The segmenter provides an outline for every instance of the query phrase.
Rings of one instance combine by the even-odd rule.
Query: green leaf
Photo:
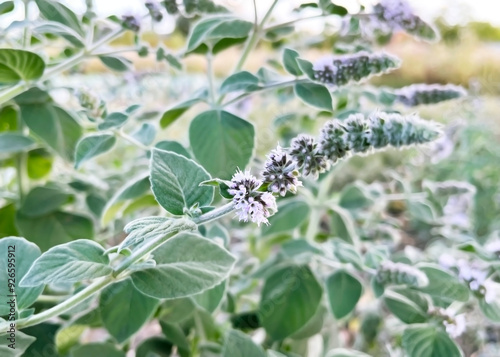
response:
[[[483,300],[485,299],[480,299],[479,302],[479,306],[482,312],[487,318],[493,322],[498,323],[500,323],[500,304],[498,301],[494,301],[490,303],[485,303],[487,302]]]
[[[206,290],[199,294],[192,296],[195,303],[209,312],[212,313],[218,308],[223,299],[225,295],[226,289],[226,281],[223,282],[210,289]]]
[[[305,103],[315,108],[332,112],[333,110],[332,102],[332,98],[330,93],[328,89],[323,85],[315,83],[298,83],[294,85],[294,91],[297,97],[298,97]]]
[[[22,235],[39,246],[43,252],[54,246],[84,237],[89,239],[93,238],[93,223],[89,218],[71,213],[56,211],[44,216],[34,217],[25,216],[18,212],[16,216],[16,225]],[[45,233],[50,231],[50,234]]]
[[[98,125],[98,129],[101,130],[105,130],[114,128],[118,128],[125,124],[129,117],[129,115],[124,113],[118,112],[114,112],[109,114],[104,118],[104,122],[103,122]]]
[[[12,105],[7,105],[0,108],[0,132],[11,131],[16,131],[18,127],[18,121],[19,114],[17,108]]]
[[[28,152],[27,161],[27,170],[29,178],[34,179],[40,179],[44,177],[50,173],[54,159],[46,149],[40,148]]]
[[[114,135],[108,134],[98,134],[94,135],[90,135],[82,138],[77,144],[75,154],[75,168],[77,169],[85,162],[92,158],[108,151],[115,145],[116,139]]]
[[[120,357],[124,357],[126,356],[125,352],[117,349],[113,344],[107,343],[88,343],[71,349],[71,357],[86,357],[93,356]]]
[[[331,225],[330,233],[332,237],[336,237],[341,239],[349,243],[352,243],[359,240],[354,223],[353,218],[349,211],[339,206],[333,205],[331,207],[332,209],[329,213]]]
[[[326,355],[326,357],[370,357],[370,355],[364,353],[359,351],[342,348],[335,348],[337,349],[330,350]]]
[[[141,291],[150,296],[158,298],[171,299],[198,294],[219,284],[227,278],[235,261],[234,257],[224,249],[211,241],[193,234],[184,233],[171,238],[153,253],[156,263],[156,267],[136,272],[131,275],[134,285]]]
[[[14,341],[10,340],[10,334],[3,331],[0,335],[0,355],[3,357],[20,357],[25,356],[25,352],[33,342],[35,342],[36,338],[28,335],[20,331],[15,330],[15,336]],[[13,343],[15,344],[15,349],[8,346]]]
[[[0,15],[2,15],[10,12],[14,10],[14,1],[5,1],[1,4],[0,5]]]
[[[326,306],[320,305],[317,310],[314,316],[298,331],[289,337],[295,340],[300,340],[307,339],[321,332],[326,316],[328,316],[328,312]]]
[[[279,207],[278,213],[268,219],[270,224],[262,227],[262,235],[269,235],[293,230],[298,227],[308,218],[310,210],[309,205],[302,201],[294,200],[286,203]]]
[[[334,239],[332,242],[332,246],[333,254],[340,262],[345,263],[350,263],[358,269],[362,270],[363,264],[361,257],[353,246],[339,239]]]
[[[99,310],[104,326],[107,330],[120,344],[126,341],[140,329],[152,316],[157,306],[159,301],[142,293],[135,288],[130,279],[126,279],[110,286],[106,287],[101,293],[99,301]]]
[[[319,0],[319,4],[321,8],[326,14],[330,14],[335,15],[344,16],[348,14],[348,10],[345,8],[341,6],[335,4],[330,0]]]
[[[373,203],[369,193],[362,185],[358,184],[347,185],[343,190],[342,189],[339,205],[347,209],[361,209],[366,207]]]
[[[236,91],[244,91],[249,92],[257,90],[260,88],[259,83],[259,78],[247,71],[241,71],[230,76],[225,79],[221,86],[220,91],[221,94],[225,94]]]
[[[45,68],[45,64],[42,58],[38,55],[29,51],[13,49],[4,49],[0,49],[0,84],[13,84],[22,81],[29,81],[38,79],[42,76]]]
[[[117,56],[98,56],[102,63],[107,67],[112,70],[120,72],[124,72],[130,70],[132,66],[132,62],[129,60],[123,57]]]
[[[170,342],[178,348],[178,352],[181,357],[187,357],[191,356],[191,351],[190,344],[187,338],[182,329],[178,324],[174,324],[168,323],[164,321],[160,321],[161,328],[163,333],[168,341]]]
[[[355,277],[343,269],[338,271],[329,276],[326,282],[326,289],[331,310],[336,319],[340,319],[346,316],[354,310],[363,292],[363,287],[360,281]]]
[[[20,107],[22,121],[26,124],[33,134],[40,138],[50,147],[66,160],[71,161],[74,157],[74,150],[82,132],[81,126],[72,114],[64,109],[53,104],[51,99],[46,92],[44,92],[37,88],[33,88],[19,96],[15,98]]]
[[[189,38],[186,52],[192,52],[199,49],[202,44],[213,47],[216,46],[219,41],[230,39],[238,39],[247,37],[253,26],[252,22],[243,21],[231,16],[219,16],[202,19],[194,27]]]
[[[398,318],[402,321],[408,324],[419,323],[425,322],[427,319],[428,304],[424,297],[418,292],[407,289],[402,289],[396,290],[386,289],[384,293],[384,302],[388,309]]]
[[[204,99],[201,97],[199,97],[177,104],[173,107],[165,111],[160,120],[160,126],[165,129],[173,123],[189,109],[194,105],[202,101]]]
[[[18,231],[15,225],[16,206],[13,202],[12,204],[7,205],[0,208],[0,236],[3,237],[11,236],[15,236],[19,235]]]
[[[80,24],[80,22],[75,13],[68,8],[64,5],[57,1],[47,0],[35,0],[36,3],[43,17],[51,21],[58,22],[72,29],[77,32],[80,36],[84,36],[85,33]]]
[[[271,274],[266,280],[261,295],[261,299],[259,309],[259,317],[267,333],[275,340],[281,340],[300,330],[315,314],[321,301],[322,294],[322,290],[320,285],[313,274],[307,266],[289,266],[278,270]]]
[[[286,70],[286,71],[295,76],[301,76],[303,73],[298,64],[296,60],[299,56],[299,53],[296,51],[291,49],[285,48],[283,54],[283,65]]]
[[[29,307],[34,303],[43,290],[43,285],[32,287],[20,287],[19,283],[27,273],[33,263],[41,254],[40,249],[34,244],[23,238],[15,237],[8,237],[0,239],[0,250],[2,253],[0,256],[0,270],[3,274],[0,274],[0,295],[5,299],[9,298],[9,295],[16,294],[17,311],[19,311]],[[0,306],[0,316],[8,315],[11,310],[11,306],[5,301]],[[14,293],[10,290],[8,279],[15,279]],[[9,263],[14,265],[14,267],[9,267]],[[14,272],[9,269],[16,269]],[[15,274],[10,277],[9,274]],[[8,253],[13,250],[13,253]]]
[[[191,158],[190,154],[189,153],[184,146],[182,146],[179,142],[175,141],[164,140],[157,143],[156,143],[155,147],[162,150],[166,151],[170,151],[186,157],[187,158]]]
[[[120,211],[125,205],[129,200],[136,199],[144,195],[150,191],[150,185],[149,175],[143,174],[138,177],[133,179],[129,182],[123,187],[115,193],[112,197],[107,203],[102,213],[102,224],[105,225],[109,223]]]
[[[172,349],[173,345],[167,340],[161,337],[151,337],[141,342],[137,347],[135,355],[137,357],[171,357]]]
[[[18,133],[4,132],[6,133],[0,133],[0,154],[9,154],[21,152],[26,151],[36,143],[30,138]]]
[[[443,329],[428,325],[423,324],[410,327],[405,329],[402,339],[403,348],[409,357],[461,357],[464,355],[456,344]]]
[[[466,302],[469,298],[469,291],[466,286],[459,281],[454,275],[443,270],[437,266],[429,265],[422,265],[417,267],[427,275],[429,281],[428,285],[422,288],[419,288],[419,290],[430,295],[435,299],[449,303],[456,301]]]
[[[239,331],[235,330],[229,330],[225,337],[222,353],[222,357],[266,357],[266,354],[262,348],[254,343],[251,338],[247,335]]]
[[[312,80],[316,80],[315,75],[313,68],[313,64],[310,62],[306,60],[300,58],[296,58],[296,61],[298,66],[302,72],[304,72],[308,78]]]
[[[60,36],[76,47],[81,48],[85,47],[84,39],[77,32],[66,26],[60,23],[56,22],[49,22],[35,27],[34,30],[35,33],[44,34],[56,35]]]
[[[16,294],[17,312],[29,307],[35,302],[37,297],[43,292],[43,285],[38,284],[38,286],[32,287],[23,287],[18,284],[26,274],[33,263],[40,255],[40,249],[34,244],[23,238],[15,237],[7,237],[0,239],[0,248],[3,253],[0,257],[0,269],[3,273],[0,276],[0,294],[6,299],[9,295]],[[11,306],[6,302],[0,305],[0,315],[2,316],[11,313]],[[13,292],[8,284],[14,282]]]
[[[213,201],[214,191],[213,187],[199,186],[200,182],[210,179],[210,176],[203,168],[193,161],[175,153],[156,149],[152,149],[151,168],[151,187],[157,201],[167,211],[175,215],[182,215],[185,209],[191,208],[194,204],[198,203],[200,207],[209,205]]]
[[[199,163],[214,177],[225,179],[230,179],[239,167],[242,171],[249,162],[252,156],[254,147],[255,133],[253,125],[245,120],[225,111],[211,110],[199,114],[191,123],[189,130],[189,136],[191,145],[194,155]]]
[[[21,286],[35,286],[41,283],[45,284],[54,283],[73,283],[108,275],[113,271],[109,264],[109,259],[105,252],[104,248],[97,243],[89,240],[81,239],[67,243],[55,246],[44,253],[35,261],[26,275],[21,282]]]
[[[56,187],[47,186],[45,187],[36,187],[31,190],[26,197],[19,211],[23,215],[29,217],[37,217],[56,211],[61,206],[68,201],[71,195]]]
[[[156,130],[155,126],[149,123],[143,123],[141,127],[134,132],[131,136],[139,142],[146,146],[150,145],[153,142],[156,135]]]

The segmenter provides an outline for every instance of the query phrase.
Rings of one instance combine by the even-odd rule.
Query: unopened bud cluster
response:
[[[312,175],[316,179],[318,178],[319,174],[324,172],[329,169],[329,164],[323,153],[319,151],[318,144],[316,140],[312,136],[301,134],[291,141],[290,154],[296,163],[298,169],[302,169],[302,174],[305,176]]]
[[[294,193],[297,191],[297,186],[301,186],[301,183],[298,179],[299,174],[295,162],[293,162],[291,157],[279,146],[276,150],[271,151],[265,164],[262,174],[265,183],[268,184],[268,189],[274,193],[278,193],[282,196],[285,196],[287,191]]]
[[[153,20],[153,21],[158,22],[162,21],[163,17],[163,15],[161,12],[157,2],[150,0],[145,3],[145,5],[148,10],[150,15]]]
[[[93,92],[87,89],[82,88],[77,91],[76,94],[77,97],[81,106],[86,109],[88,114],[93,118],[100,118],[103,114],[105,110],[105,103]]]
[[[298,187],[303,185],[298,178],[300,169],[303,176],[312,175],[316,180],[319,174],[325,172],[337,160],[352,154],[365,153],[374,149],[380,149],[390,145],[397,147],[426,143],[437,138],[440,132],[435,124],[423,120],[415,116],[405,117],[398,114],[389,114],[376,111],[366,118],[361,114],[350,115],[345,121],[335,120],[328,121],[323,127],[318,141],[309,135],[301,134],[292,139],[290,148],[284,149],[279,146],[269,154],[262,172],[262,181],[257,179],[248,172],[237,172],[230,183],[228,192],[232,197],[240,219],[246,221],[250,220],[257,223],[268,223],[267,218],[276,211],[276,206],[274,194],[285,196],[287,192],[296,193]]]
[[[333,163],[351,153],[365,153],[375,149],[381,149],[389,146],[400,147],[430,142],[438,137],[440,133],[439,128],[434,123],[423,120],[414,115],[410,116],[404,116],[393,113],[375,112],[366,118],[361,114],[353,114],[343,121],[335,120],[328,121],[322,129],[319,141],[319,150]]]
[[[400,89],[395,92],[396,100],[407,106],[414,106],[437,103],[462,97],[466,95],[466,91],[462,87],[450,84],[446,85],[432,84],[433,85],[421,84],[415,84]]]
[[[413,35],[424,39],[433,40],[437,37],[435,30],[418,16],[414,14],[412,9],[406,0],[381,0],[379,4],[375,5],[374,10],[374,15],[377,20],[381,22],[392,30],[403,30]]]
[[[140,31],[141,24],[139,18],[133,15],[123,15],[122,18],[122,24],[123,28],[136,32]]]
[[[380,266],[375,277],[378,282],[382,284],[386,284],[405,285],[417,287],[425,287],[428,283],[428,279],[426,275],[421,271],[409,265],[401,263],[395,263],[391,261],[384,261]]]
[[[173,15],[177,14],[179,11],[178,7],[177,2],[176,0],[164,0],[162,3],[166,10],[168,14]]]
[[[400,64],[400,60],[394,57],[384,53],[378,54],[371,54],[367,52],[359,52],[359,53],[340,56],[330,56],[322,58],[314,63],[313,68],[315,79],[323,83],[335,86],[342,86],[354,81],[357,82],[365,78],[375,75],[386,73],[394,69],[398,68]]]
[[[444,326],[446,331],[452,338],[456,338],[463,334],[466,329],[466,325],[465,314],[454,315],[456,314],[449,309],[437,308],[433,308],[428,311],[429,315],[439,321]]]

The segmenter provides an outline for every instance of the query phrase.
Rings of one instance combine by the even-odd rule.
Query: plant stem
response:
[[[46,311],[15,321],[17,329],[20,329],[39,324],[51,318],[58,316],[67,311],[68,311],[83,301],[101,290],[115,281],[114,277],[109,276],[102,278],[95,281],[90,285],[68,299]],[[0,326],[0,331],[7,329],[7,324]]]
[[[319,14],[321,15],[316,15],[308,17],[296,18],[298,19],[292,20],[287,22],[274,25],[266,28],[265,31],[270,31],[283,27],[289,26],[295,24],[295,23],[307,20],[329,16],[330,15]]]
[[[222,105],[224,107],[233,104],[242,100],[247,97],[252,95],[256,93],[262,92],[273,89],[277,89],[286,87],[291,86],[298,83],[306,82],[310,81],[307,79],[296,79],[288,81],[276,83],[251,92],[246,92],[235,98],[230,100]]]
[[[131,136],[127,134],[120,130],[115,130],[114,132],[120,137],[126,140],[142,149],[147,150],[151,149],[147,146],[143,144]]]
[[[256,26],[252,34],[246,43],[241,57],[236,66],[233,73],[240,71],[250,53],[254,48],[258,41],[262,30],[266,22],[269,18],[274,8],[278,1],[279,0],[274,0],[271,6],[258,26]]]
[[[213,56],[212,49],[210,48],[206,55],[207,61],[207,74],[209,85],[209,89],[212,107],[215,106],[216,102],[215,97],[214,80],[213,61]]]
[[[206,213],[198,217],[192,219],[194,223],[199,224],[203,224],[212,221],[221,217],[235,210],[233,202],[230,202],[225,205]]]
[[[105,36],[98,41],[86,50],[83,50],[61,63],[50,68],[46,69],[42,77],[35,81],[27,83],[23,82],[19,83],[0,92],[0,104],[2,104],[13,98],[39,83],[51,78],[53,76],[73,67],[84,59],[101,46],[120,36],[125,31],[123,28],[119,28]]]
[[[311,206],[311,212],[309,218],[309,220],[306,233],[306,239],[310,244],[315,245],[315,239],[321,219],[322,210],[321,208],[317,206],[313,206],[312,208]]]

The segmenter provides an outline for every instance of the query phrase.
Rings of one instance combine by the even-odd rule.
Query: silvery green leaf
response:
[[[156,267],[132,273],[131,277],[134,284],[140,291],[149,296],[165,299],[173,299],[198,294],[219,284],[227,278],[235,262],[235,258],[223,248],[209,240],[191,233],[181,233],[168,240],[152,253],[157,263]]]
[[[103,253],[106,251],[97,243],[90,240],[81,239],[53,247],[43,254],[35,261],[26,275],[22,280],[20,284],[23,286],[36,286],[40,284],[59,283],[72,283],[95,278],[111,274],[112,269],[109,265],[109,257]]]
[[[215,188],[198,185],[202,182],[210,179],[210,175],[199,165],[195,162],[180,155],[175,153],[156,149],[152,150],[150,179],[151,181],[151,187],[157,201],[167,211],[175,215],[183,215],[185,209],[188,209],[197,203],[201,206],[207,206],[212,202]]]
[[[35,260],[39,257],[41,253],[39,248],[33,243],[19,237],[6,237],[0,239],[0,250],[3,254],[0,254],[0,270],[3,274],[0,274],[0,294],[5,300],[0,306],[0,316],[8,315],[11,311],[11,307],[8,303],[9,295],[16,294],[17,311],[30,307],[35,302],[37,298],[42,292],[44,287],[40,281],[34,287],[28,287],[20,286],[20,282],[27,273]],[[8,283],[14,283],[14,288],[12,291]],[[13,252],[9,257],[9,251]],[[9,263],[15,265],[9,267]]]

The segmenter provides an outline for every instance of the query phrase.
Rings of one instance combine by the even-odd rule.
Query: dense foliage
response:
[[[414,109],[449,101],[471,101],[465,88],[450,84],[418,84],[396,89],[370,86],[370,78],[392,72],[406,63],[381,49],[395,33],[404,32],[420,41],[437,41],[440,35],[403,0],[384,0],[372,7],[351,12],[329,0],[303,2],[285,23],[279,23],[272,14],[280,0],[269,1],[266,14],[250,23],[210,0],[146,1],[143,14],[97,18],[90,0],[82,16],[55,0],[2,1],[0,16],[24,5],[26,21],[16,21],[0,33],[0,235],[0,292],[3,299],[15,292],[15,306],[0,303],[1,356],[82,356],[327,357],[360,356],[459,357],[496,348],[495,325],[500,323],[500,242],[490,167],[459,177],[454,167],[444,169],[408,167],[418,161],[438,162],[452,155],[454,128],[419,116]],[[207,62],[205,86],[158,113],[152,112],[139,101],[116,107],[105,89],[65,83],[63,73],[78,70],[83,63],[96,58],[106,67],[125,76],[135,73],[127,52],[168,65],[168,70],[189,79],[183,61],[200,54]],[[148,25],[176,19],[176,31],[188,33],[182,52],[148,44],[141,35]],[[314,18],[327,19],[324,37],[336,45],[318,58],[309,58],[307,35],[294,30],[297,23]],[[365,172],[373,157],[399,158],[403,166],[367,183],[347,177],[349,161],[360,162]],[[254,73],[243,70],[253,49],[267,41],[279,56]],[[214,75],[213,59],[230,49],[241,53],[234,69],[222,79]],[[249,120],[266,114],[257,105],[245,109],[245,103],[256,97],[293,110],[265,120]],[[161,140],[162,135],[184,121],[187,140]],[[479,224],[474,222],[473,201],[481,196],[490,205]],[[134,46],[122,49],[109,43],[132,32]],[[273,149],[263,156],[259,138],[270,133]],[[457,149],[463,160],[473,160],[472,150]],[[498,147],[489,150],[490,162],[500,157]],[[9,338],[13,323],[15,328],[15,350]]]

